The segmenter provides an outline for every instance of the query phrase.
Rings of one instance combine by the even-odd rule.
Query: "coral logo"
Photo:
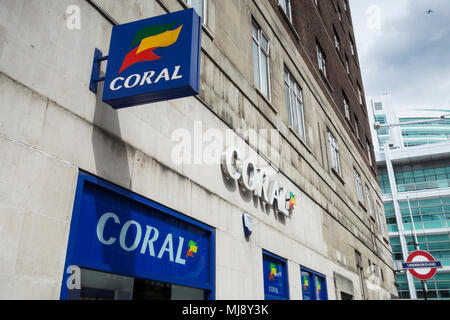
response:
[[[309,281],[307,276],[304,276],[303,279],[303,290],[306,291],[308,289],[309,285]]]
[[[275,276],[279,276],[277,274],[277,269],[275,264],[271,263],[270,264],[270,268],[269,281],[274,280],[275,280]]]
[[[197,253],[198,247],[197,243],[191,240],[190,240],[188,244],[188,250],[186,254],[186,258],[190,257],[194,258],[194,253]]]
[[[289,202],[289,209],[292,210],[293,210],[296,204],[296,196],[291,192],[290,191]]]
[[[147,61],[152,61],[160,59],[161,57],[155,54],[154,50],[164,47],[169,47],[176,43],[182,29],[183,25],[175,27],[179,21],[175,21],[168,24],[162,25],[152,25],[141,29],[137,31],[129,48],[134,48],[126,56],[119,71],[119,74],[129,67],[137,63]]]
[[[150,18],[122,24],[113,27],[112,31],[103,91],[103,101],[115,109],[123,108],[197,95],[200,91],[201,44],[202,28],[201,18],[196,14],[194,9],[190,8]],[[99,79],[99,58],[96,56],[92,74],[97,74]]]

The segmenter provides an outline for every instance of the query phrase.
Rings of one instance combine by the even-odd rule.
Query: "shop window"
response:
[[[68,299],[71,300],[204,300],[206,296],[206,292],[201,289],[185,287],[172,284],[147,279],[135,278],[97,271],[85,269],[81,269],[81,289],[75,290],[69,290]]]
[[[287,269],[286,260],[270,253],[266,251],[263,251],[263,266],[264,286],[265,300],[289,300]]]
[[[302,288],[303,300],[328,300],[327,291],[326,280],[325,276],[320,274],[316,272],[303,267],[301,267],[301,278]]]

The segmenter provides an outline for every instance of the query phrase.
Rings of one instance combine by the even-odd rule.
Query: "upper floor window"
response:
[[[336,31],[334,29],[334,43],[335,47],[339,52],[340,48],[340,41],[339,36],[338,36]]]
[[[304,119],[303,102],[302,91],[298,84],[288,70],[285,68],[284,76],[285,84],[286,101],[287,105],[289,119],[289,123],[297,134],[298,134],[303,141],[305,140],[305,132]]]
[[[356,136],[358,139],[359,140],[360,140],[359,127],[359,121],[355,113],[355,128]]]
[[[344,105],[344,111],[345,117],[349,122],[350,120],[350,112],[348,99],[345,95],[344,93],[343,103]]]
[[[374,106],[375,110],[379,111],[383,110],[383,106],[382,103],[378,102],[377,102],[373,104],[375,105]]]
[[[371,145],[369,141],[367,140],[366,139],[367,153],[367,154],[370,166],[372,166],[373,165],[371,153]]]
[[[345,59],[345,65],[347,73],[350,74],[349,60],[346,54]]]
[[[202,20],[203,24],[206,24],[206,1],[208,0],[183,0],[189,7],[194,8],[197,14],[202,17]]]
[[[356,189],[357,193],[357,197],[359,201],[359,202],[364,203],[363,190],[362,188],[361,177],[359,173],[355,168],[354,170],[354,174]]]
[[[373,216],[372,202],[370,192],[370,187],[369,189],[368,185],[365,185],[366,194],[367,200],[367,208],[370,215]]]
[[[253,21],[252,24],[252,36],[253,52],[254,74],[254,78],[255,86],[266,98],[270,100],[270,91],[269,68],[269,61],[270,45],[269,41],[267,37],[259,26]]]
[[[328,137],[329,147],[330,151],[332,168],[340,175],[341,175],[341,168],[339,152],[339,146],[338,142],[329,130],[328,133]]]
[[[280,6],[286,15],[289,19],[291,22],[292,20],[292,16],[291,9],[290,0],[278,0],[278,2]]]
[[[354,57],[355,53],[355,49],[353,41],[350,36],[350,43],[351,53]]]
[[[342,22],[342,18],[340,6],[338,4],[337,8],[337,12],[339,20],[340,21]]]
[[[326,61],[326,57],[321,48],[318,44],[316,45],[317,49],[317,54],[319,70],[321,70],[325,76],[327,76]]]
[[[376,207],[377,207],[376,211],[377,210],[378,221],[379,229],[381,234],[384,235],[386,231],[385,229],[384,222],[384,218],[381,205],[377,202]]]
[[[361,89],[358,83],[357,88],[358,94],[360,105],[361,103],[361,107],[363,104],[363,98]]]

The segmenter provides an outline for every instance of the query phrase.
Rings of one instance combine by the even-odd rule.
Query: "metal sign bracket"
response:
[[[96,48],[94,54],[92,69],[90,82],[89,87],[90,91],[91,91],[96,94],[97,94],[98,84],[98,82],[104,81],[106,77],[100,77],[101,63],[103,61],[107,60],[109,56],[103,56],[103,52]]]

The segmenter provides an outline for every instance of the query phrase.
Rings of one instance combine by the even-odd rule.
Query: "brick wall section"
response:
[[[304,58],[323,91],[327,93],[328,100],[335,110],[344,126],[353,138],[354,145],[359,145],[358,149],[376,177],[377,172],[369,123],[364,95],[364,90],[351,16],[350,8],[347,3],[347,11],[344,10],[344,0],[318,0],[319,6],[315,6],[315,0],[291,0],[292,16],[292,25],[283,14],[278,4],[278,0],[270,0],[274,9],[279,15],[287,31],[296,44],[300,54]],[[323,76],[318,67],[316,46],[318,42],[326,57],[327,77]],[[344,107],[344,92],[349,102],[350,114],[350,122],[345,118]],[[339,52],[334,46],[334,31],[338,35],[340,42]],[[355,131],[355,117],[359,123],[359,141]],[[368,157],[367,142],[370,146],[370,152],[373,166],[369,165]],[[363,97],[363,105],[360,104],[358,93],[358,86],[360,87]],[[347,73],[345,62],[348,56],[350,74]],[[354,43],[355,56],[352,55],[350,40]],[[342,21],[339,20],[337,12],[338,8],[340,9]],[[298,33],[294,34],[293,29]]]

